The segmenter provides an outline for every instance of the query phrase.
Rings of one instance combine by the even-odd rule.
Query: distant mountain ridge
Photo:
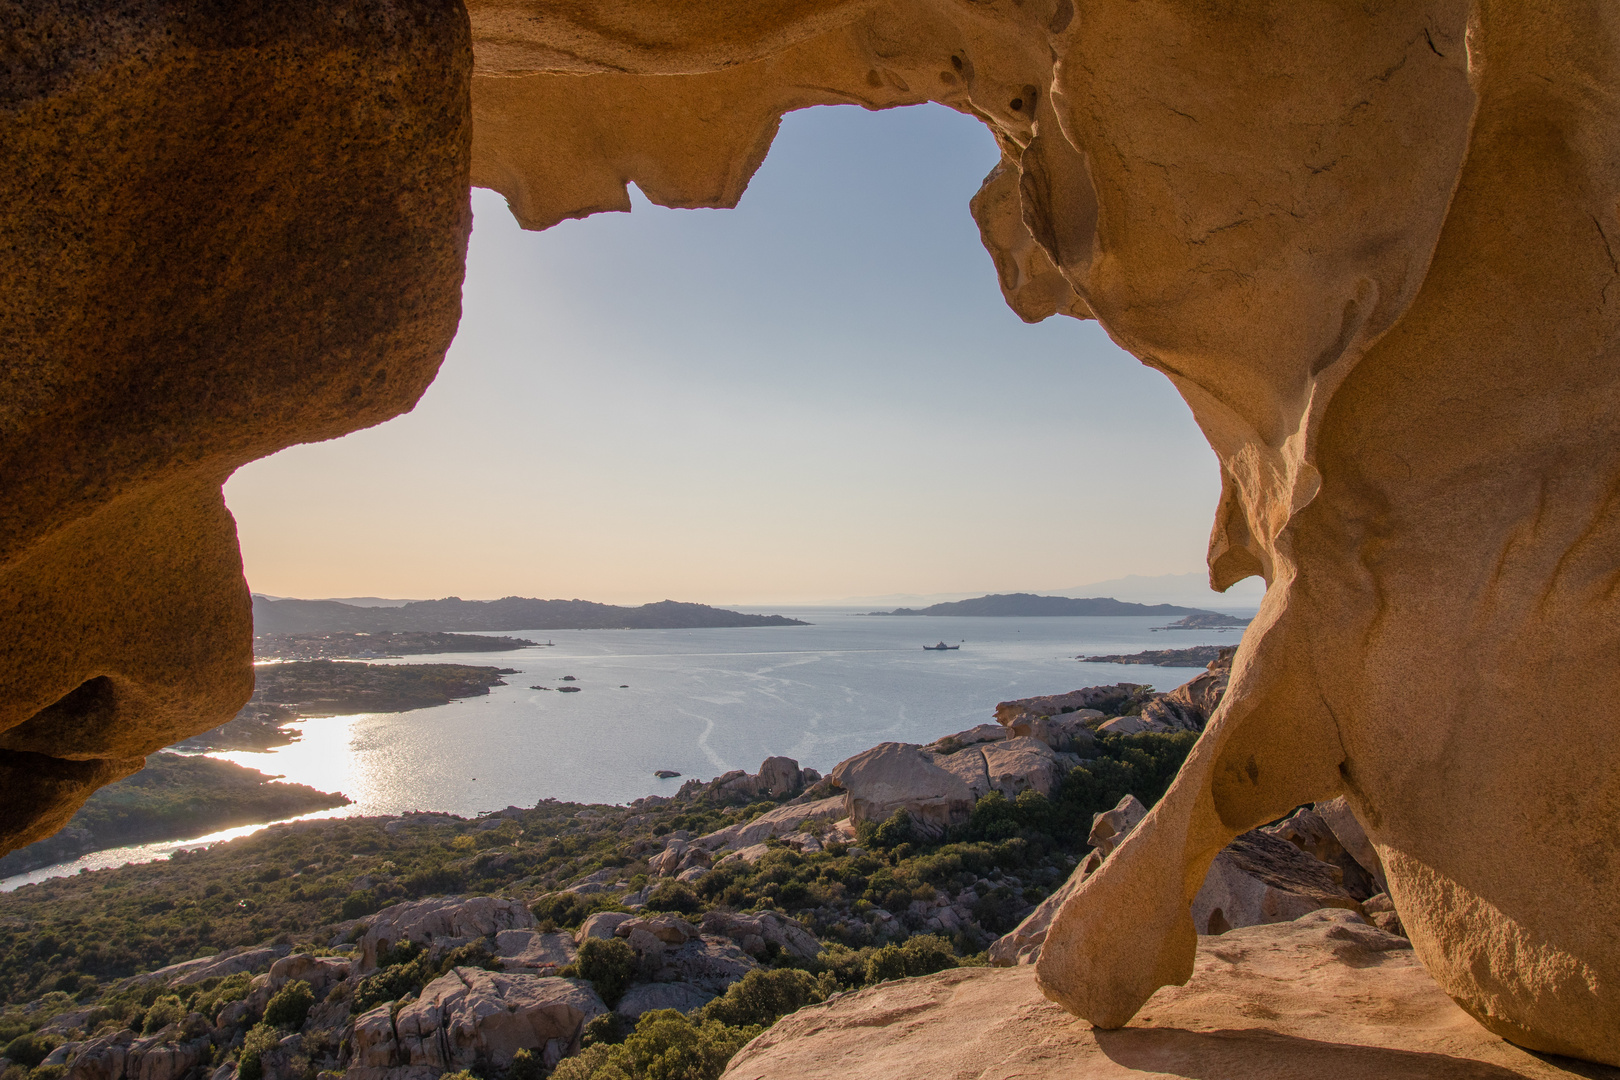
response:
[[[886,612],[874,611],[870,615],[1002,617],[1112,616],[1176,616],[1214,614],[1201,609],[1165,604],[1150,605],[1119,601],[1112,598],[1074,598],[1015,593],[1011,594],[995,594],[959,601],[939,603],[921,609],[901,608]]]
[[[672,629],[807,625],[802,621],[777,615],[751,615],[699,604],[664,601],[631,608],[579,600],[545,600],[512,596],[492,601],[466,601],[457,597],[411,602],[395,607],[361,607],[330,600],[273,599],[255,594],[253,598],[254,634],[311,633],[329,632],[376,633],[403,631],[493,631],[603,629]]]

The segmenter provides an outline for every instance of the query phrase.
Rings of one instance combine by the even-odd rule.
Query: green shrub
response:
[[[4,1048],[3,1056],[30,1069],[37,1067],[63,1040],[57,1036],[28,1033],[12,1039]]]
[[[150,1035],[170,1024],[177,1023],[189,1012],[177,994],[169,994],[158,998],[151,1004],[145,1015],[142,1030],[144,1034]]]
[[[288,983],[269,1000],[264,1015],[264,1023],[280,1028],[296,1030],[302,1027],[309,1011],[314,1006],[314,996],[310,984],[304,980],[295,980]]]
[[[340,907],[341,919],[348,920],[358,919],[374,913],[379,909],[377,896],[374,890],[363,890],[351,891],[343,900]]]
[[[829,975],[819,979],[805,971],[793,969],[755,969],[729,987],[722,996],[709,1002],[697,1013],[700,1019],[717,1021],[733,1027],[769,1027],[779,1019],[807,1005],[821,1001],[837,988],[836,979]]]
[[[249,1030],[244,1040],[240,1053],[238,1069],[238,1080],[262,1080],[263,1076],[262,1055],[274,1049],[284,1035],[279,1029],[264,1023],[259,1023]]]
[[[69,1066],[59,1064],[50,1066],[42,1065],[32,1070],[29,1075],[29,1080],[62,1080],[69,1071]]]
[[[429,955],[412,944],[408,950],[403,944],[378,958],[392,960],[402,954],[410,958],[400,962],[395,962],[360,980],[356,987],[352,1008],[355,1013],[364,1012],[384,1002],[396,1000],[408,994],[417,992],[430,980]]]
[[[615,1012],[608,1012],[594,1018],[586,1024],[582,1034],[582,1045],[587,1047],[599,1044],[619,1044],[633,1031],[633,1025],[627,1026],[625,1019]]]
[[[210,988],[204,990],[193,1000],[192,1009],[201,1014],[211,1022],[215,1020],[220,1010],[226,1005],[242,1000],[247,996],[249,984],[252,977],[249,973],[244,972],[232,975],[218,981]],[[206,980],[203,985],[206,986],[215,980]]]
[[[545,1069],[540,1055],[527,1049],[518,1049],[506,1071],[505,1080],[545,1080]]]
[[[590,915],[602,910],[619,910],[618,904],[607,900],[594,900],[574,893],[560,892],[540,897],[530,909],[539,923],[551,922],[555,927],[576,928]]]
[[[665,879],[649,894],[644,908],[649,912],[673,912],[683,914],[692,914],[702,910],[703,904],[697,893],[689,884],[671,879]]]
[[[642,1015],[634,1032],[620,1045],[596,1044],[560,1064],[550,1080],[717,1080],[732,1056],[762,1030],[758,1027],[732,1027],[714,1020],[696,1021],[675,1010],[657,1010]]]
[[[591,982],[599,995],[610,1008],[616,1005],[626,989],[635,967],[636,960],[634,952],[626,942],[617,938],[588,938],[579,946],[577,966],[581,977]]]
[[[887,945],[873,952],[867,961],[865,980],[869,984],[900,978],[923,976],[958,966],[956,955],[950,943],[934,935],[920,935],[911,938],[900,945]]]

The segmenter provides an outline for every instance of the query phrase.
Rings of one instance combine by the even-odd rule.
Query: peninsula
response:
[[[113,847],[195,837],[230,828],[287,818],[346,805],[352,801],[341,794],[322,792],[308,786],[282,782],[259,771],[207,757],[160,753],[149,756],[142,771],[96,791],[57,834],[0,857],[0,877],[16,875]]]
[[[445,704],[454,699],[487,694],[492,686],[504,685],[503,675],[514,673],[513,669],[452,664],[381,665],[327,660],[311,660],[257,665],[255,692],[245,707],[230,722],[177,743],[179,750],[263,750],[293,742],[297,737],[284,726],[303,718],[382,712],[399,712]]]
[[[254,655],[259,659],[302,660],[352,658],[384,658],[423,654],[508,651],[537,646],[537,642],[512,637],[414,631],[371,633],[333,631],[323,632],[260,634],[254,638]]]
[[[1146,665],[1165,667],[1203,667],[1217,660],[1222,652],[1230,650],[1232,646],[1202,645],[1182,649],[1152,650],[1129,654],[1119,654],[1088,656],[1082,656],[1075,658],[1082,662]]]
[[[620,629],[678,629],[808,625],[802,621],[778,615],[751,615],[699,604],[664,601],[631,608],[579,600],[544,600],[512,596],[492,601],[467,601],[456,597],[412,602],[396,607],[361,607],[328,600],[273,599],[257,594],[252,598],[255,633],[262,635],[342,632],[375,634],[404,631],[490,631]],[[1180,614],[1192,609],[1165,609],[1162,614]]]
[[[901,608],[890,611],[875,611],[867,614],[877,616],[1051,617],[1068,616],[1195,616],[1216,614],[1198,609],[1166,604],[1148,605],[1121,601],[1111,598],[1072,598],[1017,593],[1013,594],[995,594],[959,601],[939,603],[921,609]]]

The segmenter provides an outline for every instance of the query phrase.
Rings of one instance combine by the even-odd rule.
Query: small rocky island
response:
[[[505,685],[502,676],[515,673],[514,669],[452,664],[381,665],[327,660],[313,660],[257,665],[256,689],[248,704],[228,723],[182,741],[175,748],[191,751],[230,749],[261,750],[292,743],[296,737],[284,725],[305,718],[379,712],[400,712],[446,704],[453,699],[485,695],[492,686]]]
[[[1201,645],[1182,649],[1151,650],[1130,654],[1117,654],[1076,657],[1082,662],[1147,665],[1165,667],[1204,667],[1221,659],[1223,653],[1230,653],[1234,646]]]

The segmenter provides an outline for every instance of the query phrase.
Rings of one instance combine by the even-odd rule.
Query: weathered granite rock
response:
[[[802,773],[796,760],[784,757],[770,757],[763,762],[760,768],[759,775],[763,791],[773,797],[781,797],[795,793],[803,787]]]
[[[555,975],[558,969],[577,961],[577,950],[573,935],[564,932],[542,933],[536,930],[514,929],[499,931],[495,936],[495,952],[504,971],[543,975]]]
[[[407,941],[427,945],[437,951],[447,950],[477,938],[490,937],[504,930],[532,928],[535,924],[534,916],[522,902],[506,898],[449,896],[393,905],[378,913],[361,939],[353,970],[362,976],[377,969],[379,953]]]
[[[378,1066],[428,1066],[451,1071],[474,1067],[505,1068],[520,1048],[556,1058],[577,1050],[585,1023],[607,1011],[588,981],[490,972],[471,968],[456,968],[425,986],[418,998],[399,1009],[389,1030],[385,1007],[358,1018],[352,1044],[356,1060]]]
[[[597,912],[586,918],[575,936],[576,945],[581,944],[588,938],[607,939],[613,937],[618,926],[635,918],[632,914],[617,912]]]
[[[645,1012],[662,1009],[675,1009],[685,1013],[698,1008],[715,998],[718,994],[684,983],[645,983],[629,986],[613,1010],[626,1020],[634,1022]]]
[[[1364,827],[1344,797],[1340,796],[1334,799],[1316,803],[1314,809],[1331,831],[1349,856],[1376,880],[1381,891],[1388,891],[1387,877],[1377,850],[1368,837]]]
[[[332,986],[347,979],[351,975],[352,961],[339,957],[317,957],[300,953],[296,953],[277,960],[268,970],[267,986],[272,994],[279,991],[289,982],[302,980],[308,983],[317,1001],[321,1001]]]
[[[933,756],[910,744],[886,743],[841,762],[830,775],[833,781],[847,792],[847,813],[854,822],[883,821],[900,809],[908,811],[915,823],[938,829],[967,819],[975,799],[964,780],[934,763]]]
[[[775,912],[763,911],[750,916],[716,910],[704,914],[701,924],[703,934],[729,938],[752,956],[763,957],[769,946],[775,946],[784,954],[801,959],[812,959],[820,953],[821,944],[811,931],[795,920]]]
[[[1527,1053],[1489,1034],[1440,991],[1403,940],[1366,925],[1351,912],[1323,910],[1291,922],[1236,930],[1217,938],[1199,938],[1194,974],[1185,986],[1159,990],[1129,1025],[1119,1030],[1097,1029],[1044,999],[1028,967],[957,969],[926,977],[889,982],[805,1008],[778,1023],[732,1058],[723,1080],[909,1080],[919,1077],[972,1077],[984,1080],[1127,1080],[1134,1077],[1240,1080],[1573,1080],[1577,1077],[1620,1077],[1620,1070],[1559,1061]]]
[[[0,625],[0,851],[53,833],[96,787],[138,769],[147,753],[229,720],[253,690],[250,607],[234,533],[219,487],[237,466],[295,443],[332,438],[408,410],[432,379],[456,329],[467,231],[471,53],[465,11],[443,0],[364,0],[342,9],[310,0],[265,5],[239,2],[82,3],[77,0],[6,0],[0,60],[8,74],[0,101],[0,252],[0,340],[6,344],[0,379]]]
[[[1375,875],[1349,852],[1318,810],[1313,807],[1304,807],[1280,823],[1266,827],[1261,831],[1287,841],[1311,856],[1338,869],[1345,889],[1359,901],[1385,890]],[[1362,835],[1363,848],[1367,853],[1373,851]]]
[[[1337,868],[1312,857],[1290,843],[1260,830],[1235,838],[1212,862],[1204,883],[1191,904],[1191,916],[1200,934],[1222,934],[1233,928],[1288,921],[1324,907],[1348,909],[1361,914],[1360,903],[1342,886]]]

